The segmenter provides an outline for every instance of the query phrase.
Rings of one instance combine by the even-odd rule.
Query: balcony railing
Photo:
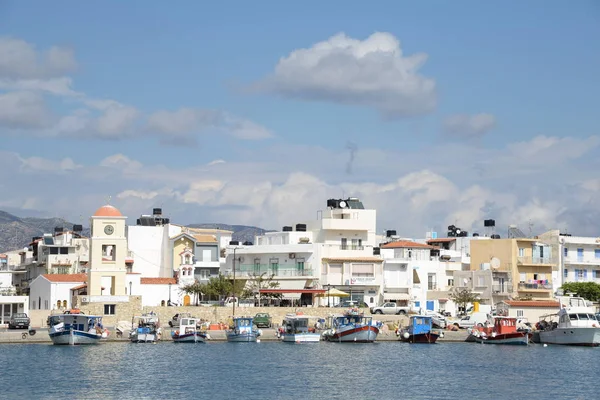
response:
[[[504,285],[498,284],[493,284],[492,287],[494,294],[507,294],[512,293],[512,285],[508,284],[505,283]]]
[[[305,264],[304,267],[300,266],[280,265],[282,266],[275,267],[265,264],[243,264],[241,265],[236,265],[236,277],[247,277],[258,276],[262,274],[273,275],[277,277],[313,276],[313,269]],[[233,270],[226,270],[223,274],[227,276],[233,276]]]
[[[577,264],[585,264],[596,265],[600,265],[600,258],[590,257],[570,256],[564,257],[564,263]]]
[[[517,260],[519,264],[539,265],[542,264],[553,264],[554,262],[553,258],[549,257],[538,257],[526,256],[522,256],[517,258]]]
[[[552,290],[552,284],[551,282],[545,283],[524,283],[522,282],[518,284],[518,289],[521,290]]]
[[[346,245],[340,245],[340,250],[364,250],[365,247],[362,245],[356,245],[348,244]]]

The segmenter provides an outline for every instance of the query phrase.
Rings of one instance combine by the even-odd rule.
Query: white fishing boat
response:
[[[189,317],[184,317],[179,320],[179,328],[171,333],[172,340],[176,343],[204,343],[209,337],[207,333],[198,329],[199,320],[195,318]]]
[[[235,317],[232,319],[233,327],[226,332],[227,342],[257,342],[259,337],[263,332],[253,324],[253,317]]]
[[[366,316],[357,309],[348,309],[343,315],[333,316],[329,317],[329,328],[323,332],[323,337],[326,341],[337,342],[371,343],[375,341],[380,331],[380,324],[374,323],[371,316]]]
[[[304,315],[291,314],[286,316],[283,321],[280,331],[278,332],[278,336],[284,342],[300,343],[317,342],[321,341],[321,334],[315,331],[315,328],[310,326],[310,318],[315,319],[318,317],[311,317]]]
[[[159,319],[157,315],[153,313],[149,313],[141,316],[135,316],[132,321],[132,329],[130,333],[130,340],[134,343],[154,343],[161,339],[161,331]]]
[[[550,344],[590,346],[600,346],[600,323],[596,318],[594,309],[586,303],[585,299],[581,297],[565,296],[556,296],[560,303],[560,309],[558,313],[541,317],[538,327],[540,329],[539,336],[541,343]]]
[[[72,345],[95,344],[99,343],[101,339],[108,337],[108,330],[102,326],[102,316],[86,315],[78,310],[72,310],[63,314],[55,315],[51,315],[48,319],[49,328],[48,333],[54,345]]]

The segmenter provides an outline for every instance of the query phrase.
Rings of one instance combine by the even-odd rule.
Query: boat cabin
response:
[[[102,322],[102,317],[98,316],[93,316],[82,314],[65,314],[61,315],[53,315],[49,317],[48,325],[57,329],[70,330],[72,329],[78,331],[88,331],[92,330],[103,329]]]
[[[411,316],[409,320],[409,324],[408,329],[409,333],[415,335],[422,334],[426,334],[431,332],[433,323],[432,321],[432,317],[428,316],[417,315],[415,316]]]
[[[283,324],[283,328],[285,332],[289,334],[294,333],[302,333],[313,332],[315,331],[314,327],[311,327],[309,323],[309,317],[305,316],[289,316],[284,319]]]
[[[180,320],[179,333],[180,335],[194,333],[197,329],[198,319],[194,318],[183,318]]]
[[[504,334],[517,332],[517,319],[510,317],[495,317],[494,322],[493,330],[498,334]]]
[[[332,326],[336,328],[343,326],[363,324],[370,325],[372,320],[372,316],[366,316],[358,310],[353,309],[349,310],[342,315],[333,317]]]
[[[253,318],[251,317],[235,317],[237,318],[233,318],[233,322],[234,330],[238,333],[249,333],[253,331]]]

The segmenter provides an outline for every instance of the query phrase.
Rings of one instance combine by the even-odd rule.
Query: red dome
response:
[[[93,217],[121,217],[122,215],[120,211],[116,208],[113,206],[109,205],[105,205],[101,207],[94,213]]]

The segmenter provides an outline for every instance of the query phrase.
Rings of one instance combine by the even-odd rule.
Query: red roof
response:
[[[140,280],[141,284],[177,284],[177,282],[176,278],[145,278],[141,277]]]
[[[120,211],[116,208],[110,205],[106,205],[101,207],[97,210],[96,211],[93,216],[96,217],[121,217],[122,215]]]
[[[559,308],[560,305],[559,302],[551,300],[537,300],[525,301],[507,300],[503,302],[512,307],[538,307],[555,308]]]
[[[71,288],[71,290],[77,290],[85,288],[87,288],[87,284],[81,284],[83,285],[79,285],[75,287]]]
[[[457,239],[453,238],[439,238],[435,239],[431,239],[427,240],[427,243],[442,243],[453,242]]]
[[[415,248],[430,249],[434,249],[434,247],[426,244],[409,241],[397,241],[393,242],[387,243],[381,246],[381,248]]]
[[[42,276],[51,282],[75,283],[82,282],[87,282],[88,275],[83,273],[77,274],[43,274]]]

